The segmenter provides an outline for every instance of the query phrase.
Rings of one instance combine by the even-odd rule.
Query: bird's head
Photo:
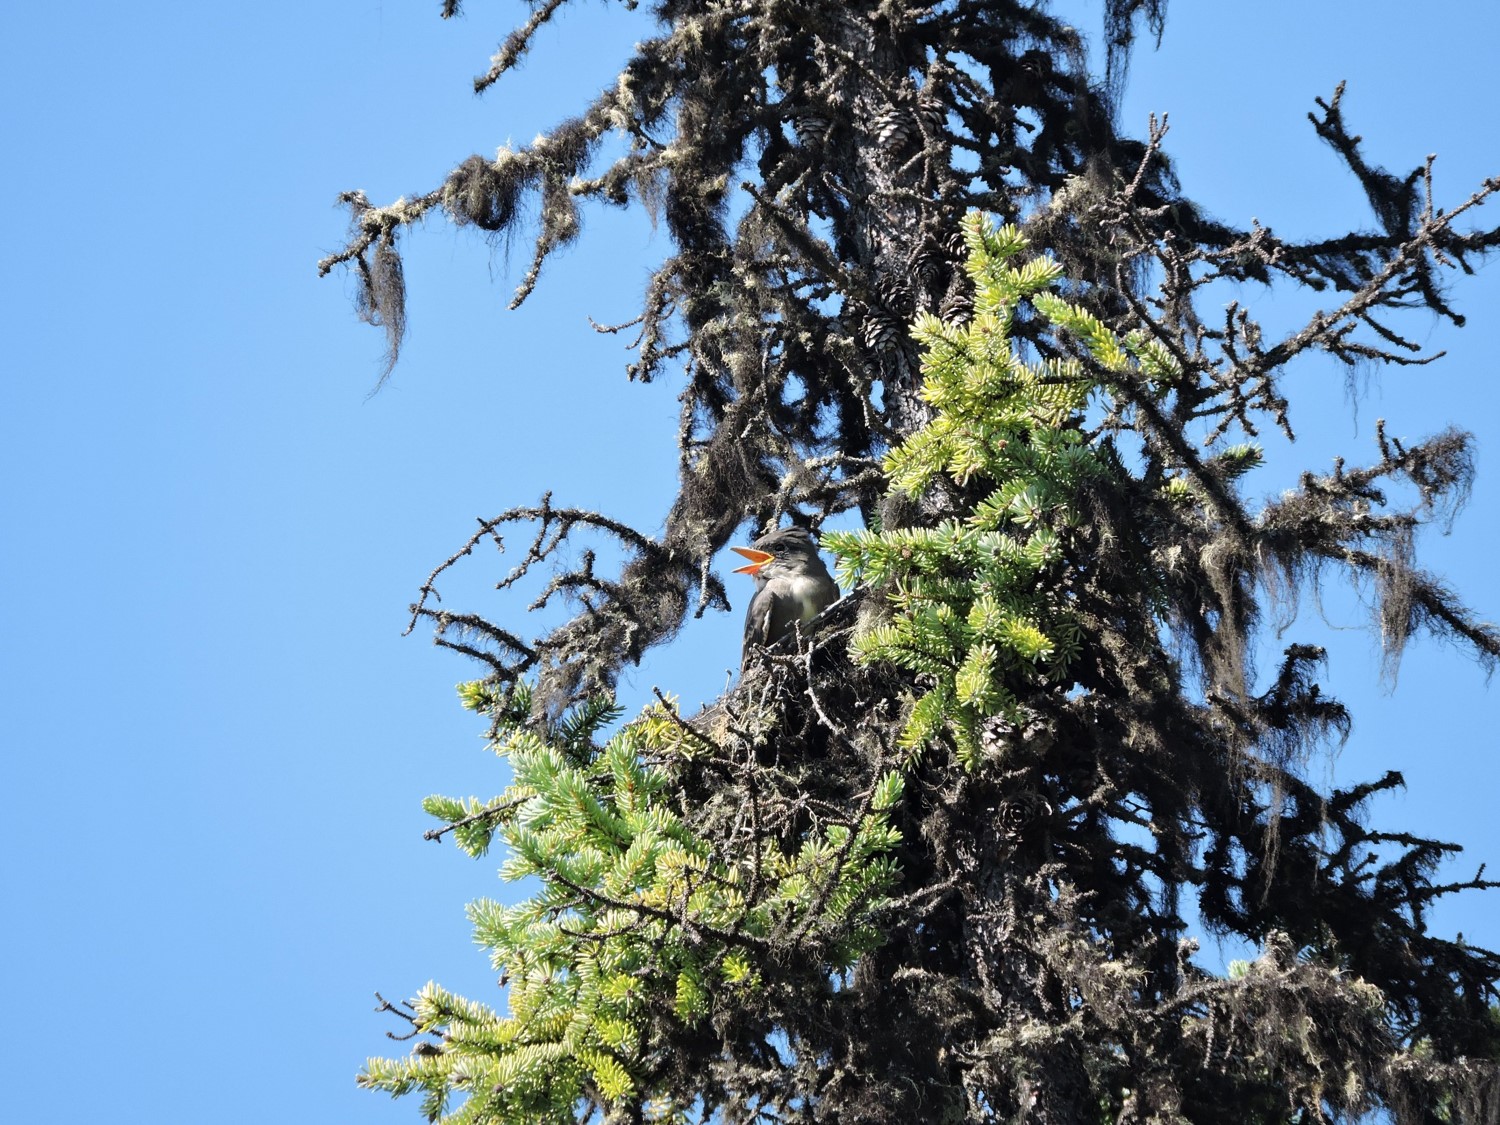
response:
[[[745,547],[735,546],[730,549],[748,560],[748,565],[736,568],[733,572],[748,574],[760,584],[782,572],[795,572],[806,567],[817,558],[817,546],[808,529],[792,527],[770,533],[756,540],[752,546]]]

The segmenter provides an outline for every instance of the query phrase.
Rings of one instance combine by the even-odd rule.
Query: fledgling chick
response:
[[[839,590],[818,553],[817,543],[806,528],[792,527],[772,532],[755,541],[751,547],[732,547],[735,552],[750,560],[750,564],[736,569],[735,573],[747,573],[756,580],[756,592],[747,610],[742,653],[742,669],[748,664],[755,650],[771,645],[792,633],[798,623],[809,621],[839,598]]]

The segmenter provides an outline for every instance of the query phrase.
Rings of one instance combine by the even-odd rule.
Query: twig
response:
[[[499,817],[529,800],[531,794],[521,797],[515,798],[497,805],[491,805],[459,820],[450,823],[441,828],[429,829],[423,833],[423,840],[437,841],[447,833],[482,820]]]

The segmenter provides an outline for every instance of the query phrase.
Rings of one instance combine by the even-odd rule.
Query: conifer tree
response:
[[[429,578],[413,613],[486,670],[462,691],[514,771],[509,790],[491,802],[430,798],[427,808],[472,855],[503,844],[506,874],[541,888],[519,905],[473,904],[474,929],[510,985],[495,1008],[430,986],[404,1011],[417,1038],[409,1057],[371,1060],[361,1081],[397,1094],[420,1091],[428,1118],[457,1121],[1158,1122],[1354,1120],[1379,1108],[1403,1124],[1500,1119],[1499,956],[1428,931],[1430,902],[1486,880],[1440,881],[1452,845],[1366,826],[1362,808],[1400,776],[1328,791],[1305,774],[1307,756],[1349,731],[1351,716],[1318,686],[1321,650],[1293,642],[1258,676],[1265,595],[1317,578],[1369,582],[1389,657],[1423,628],[1455,639],[1493,666],[1500,637],[1414,560],[1414,529],[1460,502],[1474,471],[1469,437],[1454,429],[1411,446],[1381,433],[1369,463],[1314,475],[1274,501],[1255,504],[1241,489],[1266,426],[1293,433],[1281,376],[1304,352],[1325,351],[1350,364],[1424,362],[1398,316],[1414,305],[1459,322],[1442,282],[1500,243],[1476,218],[1500,179],[1444,210],[1432,197],[1430,163],[1400,178],[1367,163],[1333,93],[1311,118],[1370,199],[1371,225],[1305,243],[1209,221],[1177,189],[1158,124],[1142,142],[1118,134],[1075,35],[1038,6],[1007,0],[914,5],[886,0],[660,0],[657,37],[641,43],[613,89],[526,148],[463,161],[435,191],[379,208],[353,192],[351,242],[322,265],[355,270],[364,314],[385,327],[394,363],[405,321],[399,238],[428,213],[507,235],[538,200],[536,252],[516,299],[531,293],[550,254],[577,238],[580,206],[637,202],[660,212],[676,249],[647,285],[631,377],[653,380],[684,364],[680,491],[654,539],[596,512],[542,504],[503,511]],[[725,594],[709,560],[738,528],[859,513],[865,529],[825,535],[850,595],[703,713],[685,716],[668,696],[622,725],[612,692],[620,671]],[[544,599],[569,599],[576,616],[539,638],[436,603],[437,581],[479,541],[529,524],[530,550],[501,586],[551,565]],[[1332,307],[1277,338],[1239,304],[1213,312],[1205,293],[1222,280],[1316,289]],[[1255,942],[1261,955],[1213,974],[1187,936],[1191,912],[1214,932]],[[576,531],[613,536],[627,558],[616,578],[558,558]],[[1107,0],[1115,77],[1137,20],[1160,30],[1164,3]],[[566,0],[543,0],[475,88],[498,81]]]

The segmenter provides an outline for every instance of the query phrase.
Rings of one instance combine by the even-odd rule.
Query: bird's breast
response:
[[[818,577],[803,575],[797,575],[790,580],[789,587],[787,592],[796,605],[798,618],[804,622],[816,616],[830,601],[827,581]]]

